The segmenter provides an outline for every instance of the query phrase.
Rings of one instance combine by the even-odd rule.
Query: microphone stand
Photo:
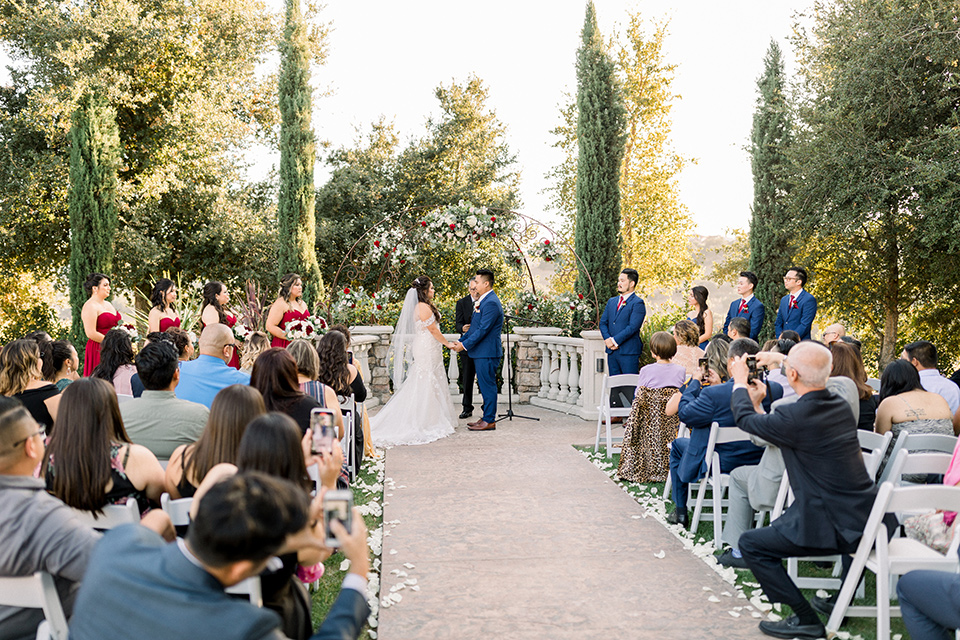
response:
[[[512,422],[513,417],[536,421],[541,420],[536,417],[522,415],[514,413],[512,406],[512,368],[510,360],[510,331],[507,332],[505,359],[506,357],[508,361],[507,372],[508,404],[508,409],[505,413],[497,417],[498,420],[505,417]],[[528,323],[541,326],[546,326],[546,323],[518,316],[504,314],[504,318]]]

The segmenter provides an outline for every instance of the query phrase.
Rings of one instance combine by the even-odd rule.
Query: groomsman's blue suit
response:
[[[815,297],[802,288],[796,299],[798,308],[790,310],[790,294],[786,295],[781,299],[775,325],[775,335],[778,339],[783,330],[792,330],[797,332],[802,340],[811,339],[811,329],[817,310],[817,302]]]
[[[469,329],[460,342],[474,362],[478,384],[483,400],[483,413],[482,420],[488,423],[496,422],[497,398],[496,373],[502,354],[501,332],[504,320],[502,303],[492,290],[475,307]]]
[[[765,307],[755,295],[749,302],[746,310],[740,313],[740,305],[743,298],[738,298],[731,303],[723,328],[723,333],[726,335],[731,319],[737,317],[743,317],[747,318],[750,324],[750,338],[756,341],[762,327],[765,317]]]
[[[639,373],[639,360],[643,344],[638,334],[645,318],[645,304],[640,297],[633,294],[627,297],[623,306],[617,311],[620,295],[612,297],[608,302],[600,320],[600,331],[604,340],[612,336],[619,347],[615,351],[607,347],[609,376],[622,374]]]

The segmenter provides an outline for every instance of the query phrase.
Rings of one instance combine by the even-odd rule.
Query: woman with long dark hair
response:
[[[121,315],[107,299],[111,292],[111,285],[108,276],[98,273],[92,273],[83,285],[89,296],[81,310],[81,317],[85,334],[88,340],[85,346],[83,376],[91,376],[100,361],[100,346],[106,334],[120,323]]]
[[[842,376],[851,379],[857,386],[859,402],[858,429],[873,431],[876,417],[877,406],[874,391],[867,383],[867,375],[859,350],[852,345],[839,341],[829,345],[833,361],[831,376]]]
[[[177,289],[175,283],[167,278],[161,278],[154,286],[151,292],[150,301],[152,306],[148,316],[148,333],[165,331],[172,326],[181,327],[181,320],[176,311],[175,304],[177,297]]]
[[[709,293],[705,287],[701,286],[695,286],[691,288],[688,298],[688,302],[693,309],[688,315],[688,319],[696,323],[699,331],[699,337],[698,346],[704,351],[713,334],[713,314],[707,304],[707,300]]]
[[[0,353],[0,395],[14,397],[21,401],[37,422],[45,426],[49,432],[58,414],[58,409],[61,398],[58,388],[43,378],[39,347],[33,339],[19,339],[8,343]]]
[[[366,400],[367,394],[365,386],[356,366],[348,362],[348,344],[344,335],[338,331],[330,330],[318,343],[316,349],[318,356],[318,381],[333,390],[338,398],[338,402],[342,402],[352,395],[356,403],[361,403]],[[355,422],[354,436],[356,451],[363,455],[366,438],[361,424]],[[343,413],[349,413],[348,409]]]
[[[912,433],[934,433],[954,435],[952,416],[949,406],[943,397],[923,389],[919,374],[914,366],[906,360],[898,359],[887,365],[881,376],[881,386],[877,411],[875,431],[881,434],[892,430],[895,440],[903,429]]]
[[[284,348],[271,348],[260,355],[253,367],[250,384],[262,394],[267,411],[281,412],[291,417],[301,429],[302,434],[309,428],[311,411],[322,406],[317,400],[301,391],[298,379],[296,363],[293,358]],[[337,437],[343,438],[342,427]]]
[[[303,286],[301,277],[294,273],[288,273],[281,279],[279,297],[270,307],[265,325],[266,330],[272,337],[271,346],[285,348],[289,342],[286,338],[286,328],[289,323],[308,318],[310,314],[307,304],[302,300]]]
[[[321,405],[334,411],[337,426],[343,429],[343,420],[340,405],[340,401],[334,389],[318,380],[319,360],[316,350],[312,344],[305,340],[294,340],[286,348],[296,363],[298,381],[301,391],[317,400]]]
[[[65,387],[79,378],[79,357],[73,345],[69,341],[59,340],[47,342],[41,345],[42,371],[44,380],[53,383],[61,393]]]
[[[441,345],[449,348],[453,345],[442,336],[439,327],[439,313],[433,303],[435,291],[431,279],[421,275],[413,281],[407,292],[388,356],[394,389],[394,394],[378,414],[371,418],[371,433],[374,443],[388,445],[411,444],[424,444],[452,434],[456,423],[456,415],[448,389],[442,354]]]
[[[224,324],[232,329],[237,321],[237,317],[229,313],[225,306],[229,301],[229,293],[226,285],[218,281],[212,281],[205,284],[202,291],[203,301],[201,315],[201,321],[202,327],[218,323]],[[240,360],[237,349],[235,349],[228,365],[240,370]]]
[[[214,399],[204,431],[195,443],[178,447],[172,454],[165,472],[165,485],[172,498],[192,497],[209,471],[218,464],[225,463],[235,464],[240,443],[247,425],[253,420],[266,412],[262,396],[257,390],[250,386],[235,384],[222,389]]]
[[[101,344],[101,360],[91,375],[106,381],[113,385],[118,395],[133,395],[131,379],[137,372],[134,362],[134,352],[132,342],[128,334],[123,329],[111,329],[104,338]]]
[[[149,501],[158,502],[164,488],[164,472],[156,457],[145,447],[131,443],[123,425],[115,393],[109,384],[97,378],[85,378],[70,385],[65,389],[55,427],[47,449],[48,463],[44,472],[48,490],[69,506],[98,513],[108,504],[124,504],[131,499],[136,500],[142,514],[150,505]]]

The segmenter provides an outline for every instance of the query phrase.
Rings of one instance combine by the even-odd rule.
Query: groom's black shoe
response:
[[[468,418],[472,416],[472,410],[465,410],[460,413],[459,418],[462,419]]]
[[[488,423],[482,420],[474,425],[468,425],[468,429],[472,431],[477,431],[496,430],[496,422],[492,422]]]

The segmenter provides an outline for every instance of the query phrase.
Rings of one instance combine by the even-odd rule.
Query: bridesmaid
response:
[[[111,289],[109,278],[105,274],[95,273],[90,275],[84,285],[85,290],[90,292],[88,300],[84,304],[81,311],[81,317],[85,334],[88,339],[85,349],[83,375],[90,376],[100,361],[100,345],[106,333],[120,323],[121,316],[107,299],[110,295]]]
[[[713,333],[713,313],[707,306],[708,290],[702,286],[694,286],[691,290],[688,299],[689,304],[693,307],[693,311],[688,315],[688,319],[696,323],[699,331],[699,335],[698,346],[704,351]]]
[[[309,317],[309,310],[307,305],[302,299],[303,284],[299,274],[289,273],[282,278],[280,284],[280,294],[277,300],[270,307],[266,322],[266,330],[272,337],[271,346],[284,348],[290,343],[286,339],[285,329],[288,323]]]
[[[174,304],[177,298],[177,291],[175,283],[171,280],[166,278],[162,278],[154,285],[151,295],[151,301],[152,307],[149,313],[148,322],[148,333],[157,332],[165,332],[170,326],[181,327],[181,320],[176,312]]]
[[[229,301],[229,294],[225,285],[218,281],[212,281],[205,284],[202,291],[203,299],[201,317],[202,327],[219,323],[227,325],[232,329],[237,321],[237,317],[229,314],[224,307]],[[240,369],[240,361],[237,348],[233,350],[229,366]]]

